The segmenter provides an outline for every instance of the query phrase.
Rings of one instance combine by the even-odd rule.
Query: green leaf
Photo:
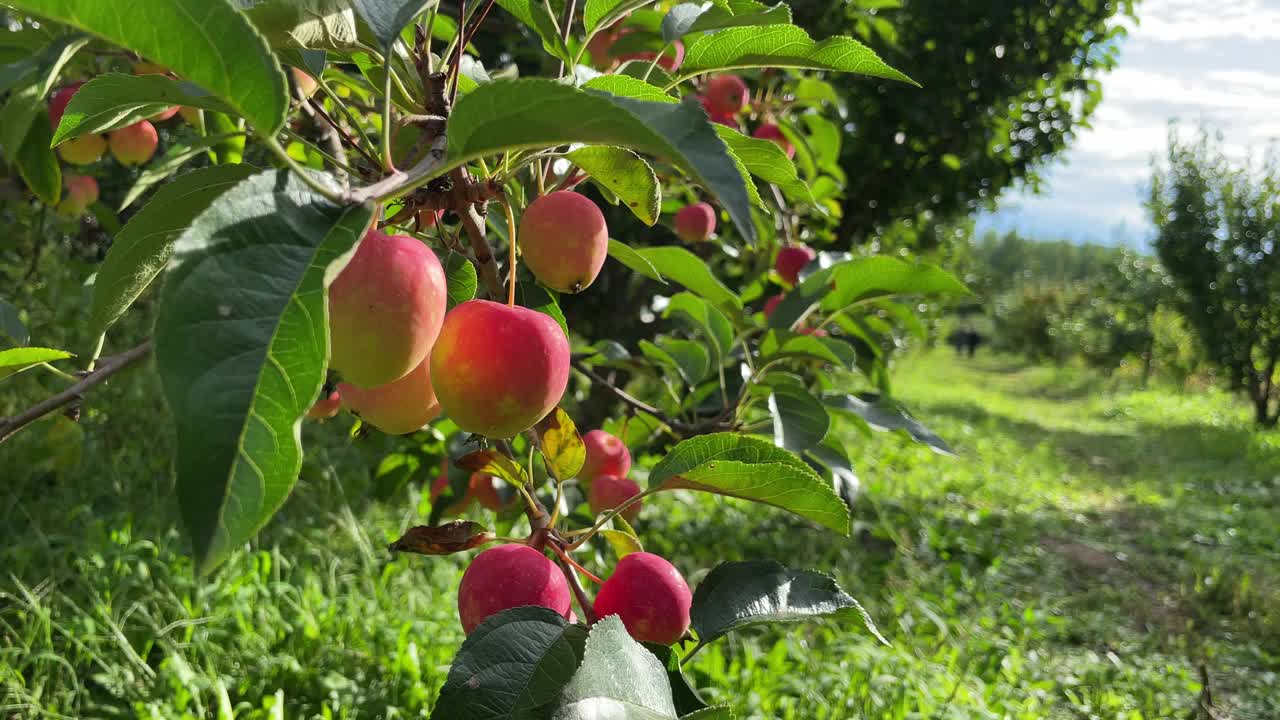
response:
[[[768,399],[768,407],[773,420],[774,443],[795,453],[815,446],[822,441],[830,427],[830,420],[826,407],[803,388],[787,384],[773,387]]]
[[[38,347],[19,347],[0,351],[0,379],[13,375],[40,364],[70,358],[72,354],[61,350]]]
[[[236,10],[229,0],[131,0],[127,2],[104,2],[100,0],[9,0],[9,5],[89,32],[165,66],[223,99],[256,128],[269,134],[278,130],[284,122],[288,107],[285,78],[276,59],[265,41],[245,16]]]
[[[176,424],[177,448],[175,463],[180,508],[192,542],[198,571],[207,572],[255,534],[280,507],[295,483],[302,463],[300,421],[323,386],[328,355],[326,288],[372,220],[370,206],[334,207],[289,172],[284,170],[257,174],[216,198],[175,243],[156,322],[156,364]]]
[[[528,483],[529,479],[525,470],[506,455],[494,449],[484,449],[469,453],[455,460],[453,464],[469,473],[483,473],[499,478],[514,486],[522,486]]]
[[[711,368],[710,357],[705,348],[689,341],[666,339],[659,344],[641,339],[638,344],[643,354],[655,362],[666,365],[676,370],[685,383],[694,385],[707,376]]]
[[[442,264],[445,271],[447,286],[447,310],[450,310],[457,305],[475,298],[478,288],[478,277],[473,263],[462,253],[450,252],[446,257],[442,258]]]
[[[89,325],[92,335],[101,336],[122,315],[166,265],[172,253],[174,240],[218,197],[257,171],[254,167],[244,165],[219,165],[195,170],[180,176],[162,187],[145,207],[136,213],[114,238],[111,246],[98,271],[92,294]]]
[[[777,144],[769,140],[748,137],[734,129],[718,124],[716,130],[731,151],[751,174],[766,182],[778,185],[789,197],[806,202],[814,202],[808,186],[798,176],[794,163]]]
[[[358,29],[355,13],[349,0],[258,0],[244,12],[253,24],[265,37],[270,45],[277,48],[307,48],[337,50],[353,50],[359,47]]]
[[[710,301],[722,309],[730,310],[735,315],[741,312],[742,308],[741,300],[717,279],[704,262],[691,252],[679,246],[659,246],[640,248],[634,250],[645,259],[665,278],[679,283],[694,293]]]
[[[934,265],[910,262],[887,256],[876,256],[857,259],[832,266],[835,289],[822,300],[823,310],[837,310],[853,304],[897,294],[966,295],[970,292],[959,280]]]
[[[585,29],[588,35],[594,34],[599,29],[606,28],[629,13],[651,3],[655,0],[587,0],[583,12],[583,18]]]
[[[512,149],[542,148],[578,142],[595,145],[615,145],[649,153],[674,163],[717,197],[748,242],[754,242],[757,233],[751,220],[747,190],[727,148],[712,127],[700,105],[692,98],[678,105],[640,101],[596,91],[585,91],[545,79],[489,82],[459,100],[449,122],[449,167]]]
[[[830,485],[815,473],[801,458],[758,437],[734,433],[718,433],[688,439],[676,445],[650,472],[649,483],[651,488],[670,489],[686,488],[741,498],[775,506],[806,518],[843,535],[849,532],[849,510],[834,493]]]
[[[368,26],[379,43],[379,47],[387,47],[399,34],[402,28],[408,25],[412,19],[434,0],[352,0],[355,10]]]
[[[871,49],[848,37],[834,37],[816,43],[799,27],[792,25],[773,25],[764,27],[748,27],[730,28],[700,37],[689,44],[680,72],[681,80],[710,72],[740,68],[763,67],[777,68],[786,67],[857,73],[869,76],[915,84],[910,78],[887,65]]]
[[[731,349],[734,333],[732,324],[725,315],[705,300],[688,293],[679,293],[671,297],[663,313],[664,318],[675,318],[684,322],[693,329],[701,333],[709,341],[716,367],[720,366],[728,356]]]
[[[820,300],[830,291],[831,279],[835,271],[843,263],[836,266],[821,268],[803,277],[798,285],[785,295],[783,299],[775,308],[768,320],[768,325],[772,328],[784,329],[790,328],[809,313]]]
[[[788,25],[792,22],[791,10],[783,2],[770,6],[751,0],[736,0],[724,6],[710,3],[704,5],[689,3],[683,3],[674,7],[662,21],[662,33],[665,41],[670,42],[689,34],[731,27],[781,25]]]
[[[534,426],[539,439],[539,448],[542,454],[548,471],[555,478],[562,480],[576,476],[585,462],[585,446],[571,417],[559,406]]]
[[[54,86],[63,67],[89,39],[82,34],[76,33],[55,38],[40,51],[41,65],[35,79],[25,86],[10,93],[8,98],[0,112],[0,144],[12,160],[16,159],[15,151],[21,147],[38,113],[46,107],[45,102]]]
[[[48,113],[41,109],[35,117],[13,160],[16,167],[24,181],[36,196],[48,206],[56,206],[61,199],[63,179],[60,164],[50,145],[51,132]]]
[[[673,720],[677,717],[665,666],[650,651],[631,638],[619,617],[611,615],[602,619],[592,627],[579,668],[563,691],[560,707],[553,716],[554,720],[602,720],[606,718],[621,720]]]
[[[861,483],[843,447],[837,438],[828,436],[818,445],[805,452],[827,468],[832,475],[833,489],[849,508],[853,508],[861,493]]]
[[[681,717],[680,720],[734,720],[736,717],[731,707],[726,705],[722,705],[707,708],[690,713]]]
[[[666,668],[668,680],[671,686],[674,704],[677,713],[684,717],[688,714],[705,710],[709,707],[689,681],[682,671],[680,657],[672,647],[650,643],[643,643],[644,647],[656,657]]]
[[[435,720],[500,720],[546,717],[583,660],[587,631],[582,627],[569,624],[553,611],[543,607],[530,606],[511,609],[488,618],[466,638],[454,659],[431,716]]]
[[[613,95],[651,102],[670,104],[679,104],[679,100],[658,87],[640,79],[624,75],[603,75],[591,79],[583,85],[584,89],[601,91]]]
[[[0,336],[5,336],[12,340],[14,344],[21,346],[26,344],[29,339],[29,334],[25,326],[22,322],[17,308],[4,300],[0,300]]]
[[[572,58],[558,30],[557,19],[551,15],[546,3],[541,0],[497,0],[497,4],[510,13],[535,32],[543,42],[544,49],[551,55],[568,63],[572,63]]]
[[[830,575],[813,571],[791,569],[771,560],[753,560],[721,563],[706,576],[694,592],[691,610],[691,626],[697,632],[699,645],[706,645],[735,630],[764,623],[808,621],[825,617],[840,619],[855,616],[861,618],[875,637],[885,644],[889,644],[878,631],[861,605],[841,588]]]
[[[183,142],[178,142],[171,144],[163,157],[149,164],[142,170],[134,184],[125,195],[119,208],[121,212],[157,184],[165,181],[187,163],[212,148],[231,138],[244,136],[238,133],[225,133],[227,134],[212,135]]]
[[[643,552],[643,548],[639,539],[633,534],[621,530],[609,529],[603,529],[598,533],[610,546],[618,560],[632,553]]]
[[[661,190],[655,173],[649,164],[632,151],[623,148],[604,146],[588,146],[569,152],[565,157],[587,173],[596,182],[612,192],[645,224],[651,226],[656,223],[660,210]]]
[[[657,281],[665,284],[665,280],[654,265],[636,250],[617,240],[610,239],[608,247],[609,255],[633,271]]]
[[[857,358],[855,349],[846,342],[835,338],[801,334],[779,329],[771,329],[760,343],[760,351],[762,358],[766,361],[791,357],[813,358],[847,368],[853,366]]]
[[[233,111],[227,104],[195,85],[158,74],[136,75],[108,73],[90,80],[75,93],[66,108],[52,141],[55,146],[67,140],[87,134],[102,133],[132,124],[173,106],[180,105],[224,112]]]
[[[556,292],[547,289],[530,279],[517,283],[516,294],[516,301],[518,305],[539,311],[554,318],[568,337],[569,333],[567,322],[559,305]]]
[[[921,423],[895,402],[887,398],[875,395],[861,397],[854,395],[830,394],[823,396],[823,402],[828,406],[840,411],[851,413],[862,419],[872,429],[883,432],[902,431],[915,441],[925,445],[938,454],[955,456],[956,452],[940,437]]]

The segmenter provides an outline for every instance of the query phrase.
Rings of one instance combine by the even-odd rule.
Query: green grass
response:
[[[654,500],[638,523],[648,548],[675,557],[693,582],[717,560],[762,557],[829,570],[865,604],[892,645],[881,646],[858,624],[796,625],[737,634],[696,656],[690,673],[707,698],[728,702],[747,718],[1185,718],[1196,708],[1204,664],[1221,717],[1280,718],[1280,433],[1254,433],[1243,407],[1222,395],[1116,391],[1094,376],[989,357],[970,362],[933,352],[902,362],[894,389],[918,416],[958,448],[960,458],[941,457],[896,435],[848,434],[866,490],[850,540],[823,533],[785,515],[739,503],[681,494]],[[464,558],[390,557],[383,546],[427,509],[415,490],[374,502],[368,472],[382,442],[348,444],[339,425],[318,428],[303,478],[286,507],[256,541],[210,578],[195,580],[178,530],[168,472],[169,435],[153,376],[137,372],[97,394],[80,427],[62,421],[36,426],[0,451],[0,717],[169,718],[273,718],[425,718],[460,638],[453,596]],[[19,394],[36,393],[40,377],[18,378]],[[68,438],[79,439],[78,451],[53,453]]]

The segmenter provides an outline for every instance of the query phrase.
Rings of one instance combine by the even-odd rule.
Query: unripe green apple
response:
[[[628,449],[622,440],[607,432],[597,429],[589,432],[582,436],[585,449],[585,461],[577,476],[590,481],[600,475],[612,475],[624,478],[630,471],[632,459]]]
[[[99,187],[97,182],[92,176],[74,175],[67,175],[63,177],[66,191],[57,209],[59,213],[71,217],[79,216],[89,206],[99,199]]]
[[[153,156],[158,145],[158,134],[153,124],[145,119],[131,125],[113,131],[108,134],[109,149],[114,158],[123,165],[136,165],[148,162]]]
[[[548,608],[567,619],[571,609],[570,593],[566,579],[560,569],[542,553],[526,545],[518,544],[505,544],[485,550],[474,558],[462,577],[458,593],[459,615],[464,632],[468,635],[490,616],[512,608],[527,606],[539,606]]]
[[[783,133],[778,125],[771,123],[766,123],[761,125],[754,131],[753,136],[758,139],[764,139],[772,141],[776,144],[784,151],[788,158],[793,158],[795,154],[795,149],[791,142]]]
[[[810,262],[816,258],[816,253],[809,247],[802,245],[792,245],[779,248],[775,262],[775,268],[779,275],[789,284],[794,285],[798,282],[800,271]]]
[[[618,507],[642,491],[635,481],[628,478],[605,474],[596,476],[591,480],[588,501],[591,512],[597,516]],[[639,515],[643,501],[637,501],[627,506],[620,514],[629,523],[634,521]]]
[[[678,570],[662,557],[647,552],[635,552],[627,555],[620,560],[613,574],[602,585],[594,603],[595,614],[601,618],[614,614],[619,617],[632,637],[638,641],[669,645],[679,640],[689,628],[692,593]]]
[[[481,300],[473,300],[458,305],[447,315],[431,355],[432,375],[440,402],[448,416],[464,431],[496,438],[509,438],[532,426],[557,406],[568,383],[570,354],[568,340],[557,322],[549,316],[531,309]]]
[[[439,334],[447,303],[446,277],[437,256],[419,240],[404,236],[389,236],[371,229],[362,240],[350,261],[333,281],[328,291],[331,350],[330,367],[342,373],[344,380],[356,386],[375,388],[395,381],[421,365]]]
[[[559,190],[534,200],[524,212],[519,228],[519,244],[525,264],[543,285],[560,292],[575,293],[587,288],[598,275],[608,254],[608,232],[604,216],[594,202],[579,193]]]
[[[741,111],[748,99],[749,91],[744,81],[738,76],[731,74],[724,74],[711,78],[707,84],[704,93],[713,112],[727,114],[736,114]]]
[[[674,220],[675,229],[678,236],[687,243],[694,243],[708,240],[714,232],[716,227],[716,212],[712,206],[704,202],[699,202],[685,207],[678,211]]]
[[[341,407],[341,393],[336,389],[327,394],[323,394],[313,405],[308,411],[306,415],[309,419],[320,420],[331,419],[337,415]]]
[[[417,367],[404,376],[385,385],[371,388],[364,388],[348,383],[341,383],[338,387],[343,405],[360,416],[362,420],[388,434],[399,435],[411,433],[421,428],[440,414],[440,406],[432,385],[429,358],[424,358]]]

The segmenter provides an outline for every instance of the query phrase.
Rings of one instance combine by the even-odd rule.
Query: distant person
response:
[[[968,357],[973,358],[978,347],[985,342],[985,338],[980,333],[970,328],[964,331],[964,342]]]

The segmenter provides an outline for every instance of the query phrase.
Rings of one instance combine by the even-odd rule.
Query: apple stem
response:
[[[516,273],[517,264],[516,251],[516,228],[513,213],[509,202],[504,193],[497,197],[503,208],[507,220],[509,253],[508,294],[507,303],[509,307],[513,307],[515,303]]]
[[[553,540],[548,543],[553,550],[563,562],[580,572],[598,585],[603,583],[603,581],[574,560],[560,545],[557,541]]]

